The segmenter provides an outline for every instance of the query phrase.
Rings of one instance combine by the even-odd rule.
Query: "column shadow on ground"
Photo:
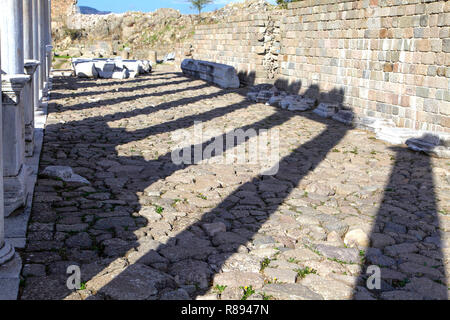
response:
[[[251,181],[239,186],[216,207],[203,214],[200,219],[194,218],[191,223],[165,243],[152,247],[135,236],[132,231],[152,222],[141,220],[136,228],[119,222],[111,224],[111,230],[99,230],[93,225],[94,230],[110,233],[113,239],[125,239],[127,243],[111,248],[102,247],[101,243],[97,244],[101,249],[96,256],[81,263],[67,260],[67,264],[81,264],[83,281],[86,282],[105,272],[109,264],[118,258],[123,258],[129,250],[135,249],[141,252],[141,257],[114,278],[97,289],[96,297],[101,298],[126,299],[138,299],[157,298],[168,289],[174,289],[178,286],[173,279],[185,284],[189,283],[197,285],[197,290],[190,295],[192,299],[210,290],[212,277],[219,272],[229,258],[252,240],[262,226],[278,208],[283,201],[305,176],[320,164],[351,128],[335,122],[321,118],[310,112],[298,113],[283,110],[279,110],[275,114],[240,129],[270,129],[287,121],[294,116],[302,116],[326,125],[326,129],[317,136],[297,148],[279,162],[279,170],[274,179],[269,176],[255,176]],[[86,166],[93,166],[101,160],[114,161],[122,165],[135,164],[147,168],[138,172],[122,172],[119,177],[126,181],[123,186],[116,186],[106,183],[106,178],[97,178],[95,186],[99,191],[109,192],[114,195],[124,192],[129,195],[125,205],[119,205],[116,209],[125,211],[128,217],[131,213],[140,211],[143,206],[138,197],[148,187],[180,170],[187,168],[189,164],[173,165],[170,152],[151,161],[138,156],[126,157],[117,155],[116,146],[163,132],[167,133],[178,129],[191,127],[195,121],[208,121],[252,104],[244,100],[239,103],[208,111],[202,114],[189,116],[150,127],[129,132],[122,128],[113,129],[108,126],[108,121],[149,113],[160,106],[139,109],[103,117],[94,117],[62,124],[50,124],[46,129],[53,133],[62,131],[65,136],[63,140],[69,144],[88,143],[105,143],[110,145],[102,151],[86,155]],[[222,221],[227,227],[227,231],[220,239],[209,237],[203,230],[204,223]],[[159,110],[171,108],[232,92],[224,90],[204,97],[183,98],[166,104]],[[252,204],[250,199],[261,198],[266,184],[279,191],[273,196],[279,200],[263,199]],[[235,206],[264,213],[265,214],[240,216],[233,211]],[[340,104],[344,100],[340,89],[321,93],[322,97],[341,97]],[[81,127],[92,129],[92,135],[87,138],[76,134]],[[59,299],[71,294],[64,285],[53,298]],[[139,278],[143,272],[152,275],[153,280],[148,279],[148,283]],[[210,140],[201,144],[202,151],[209,146]],[[144,205],[151,206],[159,202],[155,199]],[[118,221],[112,211],[109,221]],[[318,88],[314,86],[306,91],[319,92]],[[73,108],[85,109],[85,104],[79,104]],[[30,293],[22,297],[29,299],[35,298]],[[224,150],[235,147],[236,143],[231,146],[224,146]],[[90,211],[101,213],[103,208]],[[130,277],[134,277],[133,285],[129,282]],[[193,145],[190,149],[195,150],[198,146]],[[59,88],[56,80],[54,88]],[[145,270],[138,268],[144,264]],[[150,241],[151,235],[144,239]],[[239,230],[239,234],[230,230]],[[89,270],[84,268],[89,263]],[[172,277],[164,277],[167,273]]]
[[[254,218],[246,217],[241,222],[229,212],[230,206],[243,205],[251,198],[260,198],[261,191],[254,190],[250,192],[255,186],[267,183],[265,176],[258,176],[241,186],[234,192],[222,201],[218,207],[204,214],[201,219],[170,239],[168,243],[146,253],[135,263],[147,263],[156,257],[168,259],[170,267],[166,270],[169,274],[182,263],[193,265],[199,264],[199,268],[209,274],[201,273],[197,267],[185,270],[177,276],[182,278],[182,283],[199,283],[199,290],[195,295],[201,294],[209,289],[210,279],[214,272],[218,272],[229,257],[236,253],[240,247],[247,244],[258,231],[265,221],[277,210],[278,206],[306,174],[315,168],[325,157],[328,152],[342,139],[349,127],[334,123],[309,113],[303,113],[304,116],[327,125],[327,129],[312,140],[299,147],[288,156],[280,161],[276,180],[270,181],[275,190],[284,190],[278,194],[279,201],[273,202],[267,202],[261,201],[252,208],[266,214]],[[118,135],[120,143],[129,142],[137,138],[141,139],[153,133],[169,132],[181,128],[191,127],[194,121],[209,119],[226,114],[238,108],[246,107],[251,104],[245,102],[236,104],[221,108],[226,112],[214,109],[199,115],[189,116],[156,126],[156,130],[147,128],[131,132],[124,132]],[[229,226],[242,225],[245,232],[239,235],[229,231],[224,235],[229,238],[217,248],[214,244],[216,240],[210,239],[204,235],[200,237],[192,237],[192,230],[202,230],[202,225],[220,217],[215,210],[222,211],[222,220]],[[282,111],[262,120],[240,128],[246,130],[251,128],[260,129],[269,129],[287,121],[297,113]],[[117,285],[122,286],[124,278],[128,279],[132,266],[98,291],[99,295],[113,296],[117,289]],[[136,292],[135,288],[120,288],[120,294],[124,297],[144,298]],[[153,181],[165,178],[186,165],[181,165],[165,171],[163,175],[159,174]],[[139,248],[139,241],[135,238],[136,242],[120,249],[122,252],[134,248]],[[238,203],[231,201],[241,194],[248,192]],[[214,269],[209,268],[207,261],[214,258]],[[224,145],[223,151],[236,146],[236,142],[231,145]],[[159,158],[170,162],[170,153]],[[209,145],[209,141],[202,144],[202,151]],[[95,118],[97,129],[101,119]],[[333,90],[328,94],[335,96],[337,91]],[[75,122],[68,125],[75,126],[81,124]],[[127,190],[136,193],[144,190]],[[190,146],[194,151],[199,146]],[[317,91],[316,86],[309,89]],[[193,158],[190,163],[196,164]]]
[[[365,272],[370,265],[381,267],[381,288],[370,290],[377,298],[393,300],[414,299],[448,299],[447,277],[445,272],[442,236],[439,228],[440,224],[436,199],[431,159],[428,155],[412,151],[405,147],[398,146],[390,148],[395,151],[395,163],[384,191],[384,196],[376,215],[374,224],[369,237],[372,247],[365,252],[365,265],[362,272]],[[358,281],[360,285],[365,285],[372,272],[360,274]],[[361,298],[355,290],[354,299]]]
[[[110,91],[98,90],[100,91],[91,91],[75,92],[67,94],[53,93],[52,96],[53,99],[62,99],[68,97],[73,98],[77,98],[85,96],[96,96],[102,94],[107,94],[113,92],[133,92],[141,90],[148,90],[166,86],[181,84],[192,81],[189,79],[184,79],[182,80],[165,82],[153,84],[146,84],[138,85],[131,87],[127,86],[115,88],[114,90]],[[164,80],[168,80],[165,78],[159,78],[151,77],[151,75],[146,75],[142,77],[147,81],[153,81],[157,79]],[[128,82],[123,82],[122,85],[128,85]]]

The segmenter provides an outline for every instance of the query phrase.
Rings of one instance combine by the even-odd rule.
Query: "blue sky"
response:
[[[92,7],[102,11],[110,11],[118,13],[129,11],[139,11],[146,12],[153,11],[159,8],[172,8],[180,10],[181,13],[196,13],[196,11],[191,8],[187,0],[78,0],[78,5]],[[205,8],[205,11],[212,11],[221,8],[227,4],[233,2],[242,2],[242,0],[215,0],[213,4],[209,5]],[[269,0],[273,4],[276,0]]]

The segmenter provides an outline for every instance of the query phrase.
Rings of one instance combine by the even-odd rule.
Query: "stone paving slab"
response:
[[[70,183],[40,175],[36,185],[26,247],[21,254],[24,265],[21,299],[240,299],[245,296],[250,299],[448,299],[450,213],[449,162],[376,140],[375,133],[355,129],[333,120],[320,117],[311,112],[290,111],[246,100],[247,89],[223,89],[172,71],[167,66],[149,75],[131,80],[90,80],[55,77],[39,170],[40,174],[48,166],[70,166],[76,174],[88,179],[90,186]],[[220,163],[220,151],[209,161],[176,164],[172,160],[172,152],[178,143],[187,150],[209,146],[209,137],[199,140],[175,139],[174,133],[194,133],[194,121],[202,121],[203,129],[218,137],[232,129],[279,129],[280,152],[279,171],[274,175],[262,175],[262,166],[254,163]],[[78,291],[66,288],[67,266],[80,265],[82,285]],[[366,270],[372,264],[381,268],[381,288],[368,289]],[[248,148],[257,140],[255,135],[244,144]],[[222,154],[228,155],[239,146],[234,145]]]

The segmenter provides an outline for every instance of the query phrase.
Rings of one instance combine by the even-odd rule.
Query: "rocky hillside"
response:
[[[184,42],[193,38],[195,27],[200,24],[207,24],[216,23],[228,16],[237,14],[252,13],[270,10],[274,7],[263,0],[250,0],[245,2],[230,4],[217,11],[204,13],[200,16],[196,15],[185,15],[174,9],[159,9],[154,12],[147,13],[137,12],[129,12],[121,14],[84,14],[69,8],[64,9],[68,13],[62,23],[53,25],[54,46],[56,51],[59,55],[75,57],[79,56],[100,57],[119,55],[125,50],[130,52],[132,57],[144,59],[148,58],[148,51],[157,51],[159,57],[173,50],[177,43]],[[72,5],[76,5],[76,1],[72,0]]]

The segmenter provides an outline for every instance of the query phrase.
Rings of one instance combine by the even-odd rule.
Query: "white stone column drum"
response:
[[[46,14],[45,13],[45,0],[38,0],[38,31],[39,53],[40,66],[39,79],[39,98],[42,99],[45,90],[44,85],[46,81],[46,68],[47,63],[46,56],[46,40],[47,34],[45,31],[46,26],[45,19]]]
[[[4,213],[3,180],[3,176],[4,175],[0,174],[0,265],[10,260],[14,257],[14,248],[9,244],[5,242],[5,228],[4,217],[5,219]],[[4,155],[3,154],[2,130],[0,130],[0,155]],[[2,102],[0,98],[0,125],[3,129],[2,118]],[[2,156],[0,156],[0,172],[3,172],[3,161]],[[0,95],[1,93],[1,78],[2,76],[0,71]],[[1,67],[1,57],[0,59],[0,69]],[[0,49],[1,52],[1,46]]]
[[[38,10],[39,0],[32,0],[32,17],[33,39],[33,60],[36,60],[40,62],[40,54],[39,31],[39,21]],[[34,108],[40,108],[40,101],[39,90],[40,88],[39,83],[40,75],[39,77],[40,70],[40,66],[38,66],[36,71],[33,76],[33,91],[34,95],[33,99],[34,103]]]
[[[34,85],[34,74],[39,63],[39,61],[34,60],[34,53],[33,48],[34,44],[33,37],[33,0],[23,0],[23,25],[24,35],[23,39],[24,43],[24,57],[25,61],[24,66],[24,72],[31,77],[31,81],[27,83],[24,89],[24,108],[25,130],[25,152],[26,156],[32,156],[34,147],[34,110],[36,106],[35,104]]]
[[[6,152],[2,153],[3,161],[4,195],[4,208],[5,216],[9,216],[13,211],[25,204],[28,194],[26,184],[26,178],[28,174],[28,170],[24,163],[25,157],[25,134],[23,89],[30,80],[30,76],[24,74],[23,9],[23,5],[22,1],[12,0],[4,0],[0,12],[1,48],[2,73],[5,73],[2,78],[2,104],[3,120],[2,118],[3,147]]]

